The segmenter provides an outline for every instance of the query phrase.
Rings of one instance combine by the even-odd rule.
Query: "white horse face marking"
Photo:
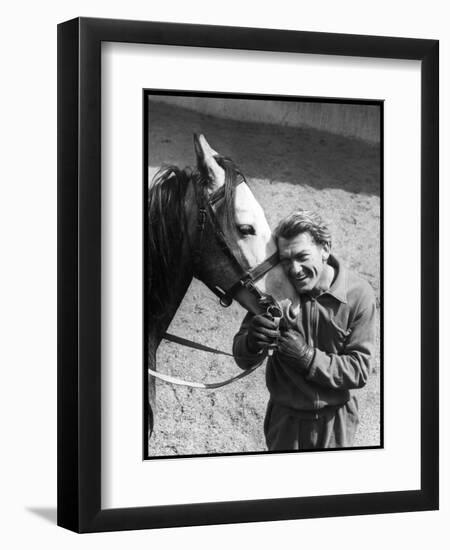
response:
[[[274,253],[276,248],[271,231],[262,208],[254,196],[247,184],[243,182],[237,185],[235,195],[235,219],[238,237],[238,245],[243,255],[251,267],[254,267],[263,261],[270,255]]]
[[[235,217],[239,238],[237,244],[252,269],[276,252],[277,246],[263,210],[261,206],[246,183],[241,183],[236,187],[235,202]],[[294,313],[297,313],[299,305],[298,296],[292,284],[288,281],[280,264],[274,267],[254,284],[260,291],[272,295],[277,301],[290,300]],[[245,306],[247,302],[248,296],[243,292],[235,297]]]

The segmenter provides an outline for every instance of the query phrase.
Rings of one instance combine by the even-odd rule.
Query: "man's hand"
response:
[[[282,332],[278,340],[278,353],[283,356],[283,359],[287,359],[289,363],[304,370],[308,369],[314,357],[314,349],[306,343],[304,336],[298,331],[290,328],[287,330]]]
[[[251,353],[258,353],[267,348],[276,344],[277,341],[280,334],[278,328],[278,323],[269,315],[265,314],[263,315],[255,315],[252,319],[248,330],[247,341],[247,347]]]

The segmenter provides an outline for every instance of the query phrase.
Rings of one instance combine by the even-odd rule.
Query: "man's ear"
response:
[[[322,260],[324,263],[327,262],[328,259],[330,255],[330,246],[327,242],[325,245],[322,245]]]

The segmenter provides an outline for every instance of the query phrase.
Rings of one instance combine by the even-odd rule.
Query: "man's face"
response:
[[[302,293],[310,291],[320,285],[323,275],[325,265],[329,255],[329,247],[325,246],[317,245],[309,232],[305,232],[289,239],[279,237],[278,241],[279,255],[281,263],[286,274],[292,282],[298,293]]]

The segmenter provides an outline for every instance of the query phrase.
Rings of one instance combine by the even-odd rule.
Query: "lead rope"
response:
[[[205,383],[188,381],[175,377],[157,372],[152,369],[148,368],[148,374],[165,382],[194,388],[207,389],[216,389],[227,385],[239,379],[246,377],[262,365],[263,361],[257,365],[252,367],[229,379],[214,383]],[[211,353],[228,356],[235,358],[240,358],[240,356],[236,356],[230,353],[203,345],[168,333],[165,333],[163,338],[174,343],[180,344],[190,348]]]
[[[246,370],[235,376],[220,382],[210,383],[192,382],[168,375],[160,373],[152,369],[148,368],[148,373],[154,377],[165,382],[194,388],[207,389],[216,389],[222,387],[247,376],[253,372],[262,365],[266,355],[262,354],[260,363]],[[232,357],[235,359],[246,358],[243,356],[239,356],[198,343],[192,341],[166,332],[163,337],[163,339],[194,349],[210,353]],[[282,317],[282,310],[280,309],[277,311],[270,309],[274,306],[269,306],[266,312],[271,315],[273,320],[275,320],[279,323]],[[269,348],[268,356],[272,355],[274,350]]]

